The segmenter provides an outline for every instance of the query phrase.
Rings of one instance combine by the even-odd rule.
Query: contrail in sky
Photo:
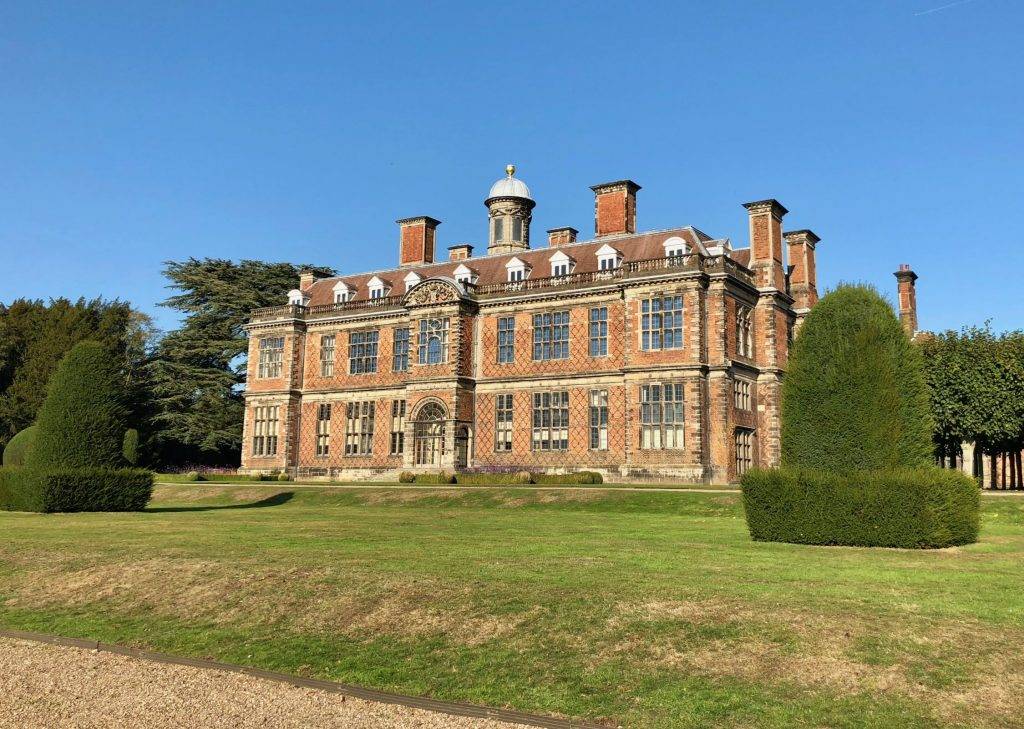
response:
[[[971,2],[974,0],[958,0],[954,2],[920,12],[914,13],[915,16],[921,16],[930,14]]]

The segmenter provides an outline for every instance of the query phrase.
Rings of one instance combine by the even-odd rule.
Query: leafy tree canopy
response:
[[[164,272],[176,293],[161,304],[184,314],[183,327],[164,336],[148,371],[157,407],[153,419],[154,430],[159,433],[156,447],[162,460],[169,463],[204,462],[213,463],[236,462],[239,456],[243,407],[240,385],[244,384],[247,340],[243,327],[253,309],[286,303],[287,291],[296,288],[300,271],[310,269],[322,276],[333,276],[333,270],[323,267],[245,260],[236,263],[228,260],[191,258],[182,262],[166,262]]]

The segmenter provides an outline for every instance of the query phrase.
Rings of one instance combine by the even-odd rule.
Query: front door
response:
[[[444,453],[445,427],[445,413],[441,406],[435,403],[427,403],[419,414],[414,425],[414,463],[418,466],[439,466]]]

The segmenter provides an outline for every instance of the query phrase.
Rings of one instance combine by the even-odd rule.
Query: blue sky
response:
[[[550,226],[572,225],[588,235],[593,229],[592,184],[629,177],[639,182],[638,226],[647,230],[689,224],[746,245],[745,201],[775,197],[790,209],[786,228],[811,228],[819,234],[819,288],[845,281],[870,281],[891,295],[898,263],[910,263],[917,273],[921,328],[940,329],[991,320],[998,330],[1024,327],[1018,281],[1024,262],[1019,221],[1024,193],[1023,4],[1012,0],[766,3],[344,3],[8,2],[0,6],[0,298],[99,295],[128,299],[172,328],[175,315],[155,305],[166,296],[161,261],[206,256],[320,263],[349,273],[390,266],[397,260],[397,218],[427,214],[440,219],[439,246],[487,240],[484,196],[507,162],[514,162],[538,201],[533,223],[536,242]]]

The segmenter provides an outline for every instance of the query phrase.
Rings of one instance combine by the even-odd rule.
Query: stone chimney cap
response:
[[[784,232],[783,236],[787,241],[791,238],[805,238],[811,245],[815,244],[821,240],[814,232],[808,229],[799,230]]]
[[[909,280],[910,282],[914,282],[919,278],[915,272],[911,269],[910,265],[905,263],[899,265],[899,270],[894,273],[894,276],[900,281]]]
[[[617,189],[624,188],[634,193],[642,189],[640,185],[629,179],[601,183],[591,186],[591,190],[598,194],[613,191]]]
[[[558,227],[546,230],[546,232],[551,233],[566,231],[568,231],[575,235],[578,235],[579,231],[573,227],[569,226],[565,226],[561,227]]]
[[[790,212],[783,205],[776,200],[771,198],[762,200],[745,203],[743,205],[750,213],[761,212],[766,209],[775,215],[780,218]]]
[[[395,222],[400,225],[409,225],[422,222],[428,226],[432,226],[435,227],[441,224],[441,221],[429,216],[415,216],[413,217],[405,218],[396,220]]]

